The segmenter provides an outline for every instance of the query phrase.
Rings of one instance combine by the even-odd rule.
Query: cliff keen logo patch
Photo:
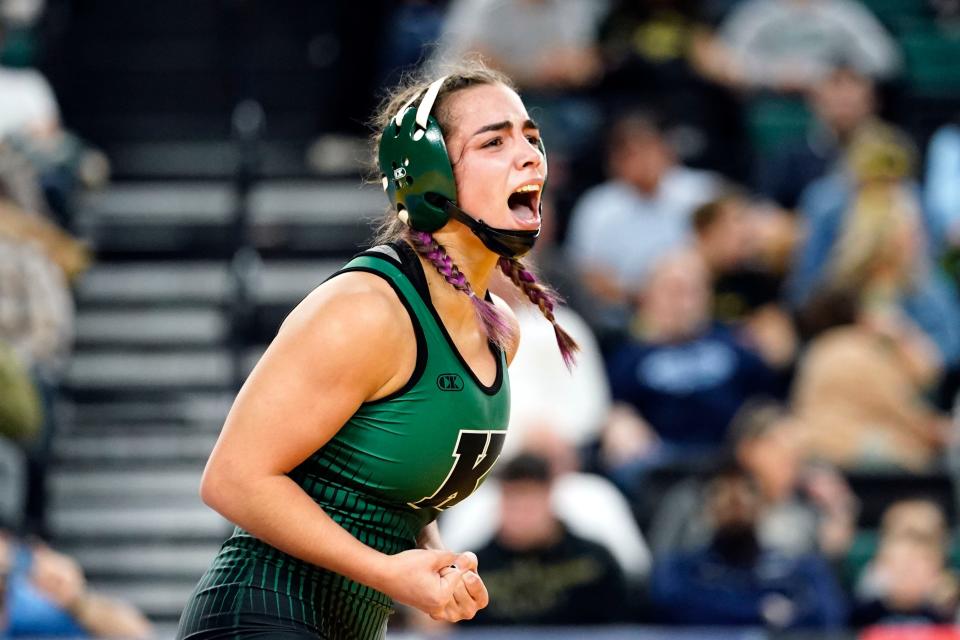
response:
[[[458,374],[452,373],[442,374],[437,377],[437,385],[440,390],[445,391],[463,391],[464,385],[462,378]]]

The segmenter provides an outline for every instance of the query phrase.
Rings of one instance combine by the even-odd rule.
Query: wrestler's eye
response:
[[[493,147],[497,147],[502,145],[502,138],[498,136],[488,141],[481,146],[484,148]]]

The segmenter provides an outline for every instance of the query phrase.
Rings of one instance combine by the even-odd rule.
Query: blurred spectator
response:
[[[46,473],[55,426],[55,400],[60,380],[64,373],[71,348],[74,311],[65,269],[76,268],[85,255],[68,236],[42,220],[28,215],[0,201],[0,341],[9,345],[24,368],[29,371],[42,399],[44,423],[39,434],[28,446],[29,491],[26,508],[27,528],[36,533],[45,533]]]
[[[573,534],[601,545],[612,554],[630,583],[637,585],[649,575],[651,555],[626,498],[609,480],[596,474],[579,472],[575,467],[575,451],[551,429],[545,427],[528,433],[520,455],[533,453],[549,461],[552,476],[551,501],[556,515]],[[456,509],[444,513],[440,521],[442,537],[448,548],[475,549],[486,544],[494,537],[499,525],[500,493],[499,480],[493,479],[483,484]]]
[[[709,79],[701,70],[711,63],[717,40],[713,31],[720,18],[719,11],[711,5],[716,3],[693,0],[618,0],[601,27],[599,40],[604,62],[604,78],[600,90],[609,111],[617,111],[634,104],[650,104],[670,116],[677,125],[675,138],[680,156],[695,164],[744,180],[749,151],[743,125],[741,102],[728,88]],[[711,104],[709,109],[702,108],[702,104]]]
[[[711,276],[713,293],[713,319],[723,322],[735,324],[769,364],[779,370],[792,366],[798,345],[796,332],[789,314],[780,306],[781,266],[793,243],[794,226],[785,214],[762,207],[751,206],[744,197],[731,193],[710,201],[697,208],[693,215],[694,247],[703,260]]]
[[[4,436],[0,435],[0,529],[20,530],[24,516],[24,504],[27,486],[26,459],[22,448],[16,443]],[[0,383],[0,397],[4,397],[4,404],[8,401],[10,391],[4,383]],[[0,596],[0,610],[2,610],[2,596]],[[6,411],[8,407],[3,407],[0,413]],[[39,401],[33,405],[39,409]],[[0,376],[5,375],[0,371]]]
[[[28,545],[0,531],[0,576],[5,577],[6,599],[0,602],[0,611],[6,610],[5,620],[0,616],[0,632],[6,632],[3,637],[17,638],[58,637],[81,638],[123,638],[133,640],[152,636],[150,624],[142,614],[130,605],[90,592],[81,568],[72,558],[54,551],[43,544]]]
[[[946,567],[950,537],[943,513],[935,503],[921,499],[900,501],[892,505],[884,514],[878,552],[875,558],[866,569],[857,590],[857,602],[852,621],[858,626],[881,624],[948,624],[955,621],[960,603],[960,580]]]
[[[788,284],[788,293],[792,304],[798,308],[808,302],[812,293],[825,285],[830,275],[824,267],[832,263],[831,256],[850,217],[861,211],[859,224],[870,237],[891,231],[871,222],[877,217],[868,211],[873,207],[888,208],[894,204],[905,212],[895,215],[911,217],[916,242],[908,242],[909,265],[902,264],[906,257],[897,255],[893,262],[908,270],[896,290],[898,307],[936,344],[941,359],[947,367],[955,367],[960,360],[960,303],[956,289],[935,264],[943,243],[943,232],[937,220],[922,207],[910,177],[913,171],[914,155],[912,144],[900,132],[885,126],[862,127],[851,144],[843,168],[813,183],[802,195],[800,209],[806,229],[805,239],[798,249]],[[861,255],[869,243],[856,242],[856,234],[847,234]],[[887,246],[886,251],[897,251],[896,247]]]
[[[79,138],[63,129],[55,96],[45,77],[35,69],[0,67],[0,131],[0,143],[7,145],[29,161],[39,177],[48,210],[64,228],[71,229],[73,225],[73,195],[79,186],[100,186],[105,182],[109,173],[109,163],[102,152],[89,149]],[[4,39],[4,23],[0,17],[0,49]]]
[[[46,0],[0,0],[0,23],[6,24],[6,36],[0,43],[0,64],[15,67],[25,67],[30,65],[36,57],[38,46],[36,28],[45,9]]]
[[[802,425],[779,404],[769,400],[757,400],[744,406],[731,424],[729,436],[730,447],[737,462],[749,475],[758,490],[760,500],[757,533],[761,545],[791,556],[820,553],[832,560],[840,559],[848,550],[856,530],[857,502],[842,476],[824,465],[808,465],[803,456]],[[651,545],[657,555],[673,549],[687,550],[705,545],[712,536],[711,523],[703,510],[706,488],[697,478],[682,482],[665,495],[650,530]]]
[[[727,328],[711,323],[708,274],[700,257],[692,251],[682,250],[668,255],[657,262],[640,299],[635,325],[635,338],[616,349],[609,359],[609,374],[614,399],[631,407],[643,421],[617,430],[632,429],[632,444],[624,434],[607,432],[606,437],[618,443],[607,447],[607,458],[616,457],[623,467],[618,473],[629,486],[633,471],[650,466],[716,453],[724,441],[730,421],[745,401],[754,396],[774,393],[777,386],[776,376],[757,354],[742,345]]]
[[[761,502],[757,490],[743,471],[733,468],[722,472],[710,482],[705,507],[714,532],[709,544],[695,551],[671,553],[659,558],[654,568],[650,586],[650,602],[666,621],[691,625],[765,626],[774,629],[836,629],[844,625],[846,613],[845,598],[826,563],[816,555],[790,556],[763,546],[755,534]]]
[[[558,161],[584,147],[600,125],[600,113],[593,101],[584,95],[575,95],[576,91],[589,87],[599,79],[602,64],[596,47],[597,27],[609,8],[607,0],[454,0],[451,4],[434,63],[460,58],[468,54],[480,54],[486,63],[506,73],[519,87],[529,110],[537,120],[550,151]]]
[[[552,509],[550,469],[546,460],[530,454],[523,454],[502,466],[499,474],[501,491],[500,524],[495,539],[477,552],[484,580],[490,594],[490,605],[479,612],[470,624],[485,625],[582,625],[613,623],[623,619],[626,608],[626,585],[616,561],[603,547],[572,534]]]
[[[589,190],[582,196],[574,209],[566,241],[568,256],[595,302],[595,310],[590,319],[604,329],[623,329],[629,318],[629,303],[648,276],[653,262],[665,253],[685,243],[689,235],[690,216],[696,207],[715,196],[719,188],[718,179],[711,173],[688,169],[679,165],[659,123],[649,113],[633,112],[620,117],[611,128],[608,138],[608,181]]]
[[[36,214],[47,213],[47,207],[36,170],[27,158],[0,140],[0,199],[7,199],[22,210]]]
[[[931,214],[939,220],[941,226],[946,232],[949,243],[955,247],[960,246],[960,124],[947,124],[938,129],[930,141],[926,163],[925,203]]]
[[[437,57],[440,61],[459,58],[470,52],[480,53],[488,63],[502,70],[524,90],[569,90],[583,86],[597,77],[600,67],[596,46],[596,32],[599,23],[608,10],[608,2],[591,0],[452,0]]]
[[[876,98],[872,79],[850,65],[838,65],[831,69],[811,87],[807,95],[807,101],[815,117],[811,122],[805,136],[796,142],[782,147],[758,164],[756,184],[758,192],[788,209],[795,208],[805,187],[832,170],[842,159],[844,151],[860,128],[875,121]]]
[[[879,79],[889,79],[899,71],[901,60],[897,46],[881,24],[866,8],[854,0],[748,0],[737,5],[720,27],[720,36],[729,50],[729,56],[724,62],[728,67],[721,70],[727,81],[739,87],[789,92],[809,90],[826,75],[831,67],[841,60],[868,76]]]
[[[949,419],[929,405],[924,396],[924,390],[938,372],[938,358],[934,348],[909,320],[888,311],[883,316],[864,308],[860,292],[824,292],[805,312],[805,323],[829,329],[813,341],[800,363],[793,388],[793,407],[808,428],[807,441],[811,454],[844,467],[891,465],[920,471],[930,465],[941,450],[949,432]],[[864,242],[876,242],[870,238],[864,238]]]
[[[447,0],[406,0],[393,3],[387,21],[386,38],[379,52],[379,87],[393,86],[399,83],[401,73],[408,71],[425,61],[428,47],[438,41],[444,20]]]
[[[59,111],[53,91],[46,79],[40,72],[32,69],[16,69],[0,66],[0,93],[4,98],[0,103],[0,140],[13,135],[25,135],[33,137],[40,137],[52,135],[59,129]],[[0,15],[0,47],[4,46],[5,30],[4,19]]]

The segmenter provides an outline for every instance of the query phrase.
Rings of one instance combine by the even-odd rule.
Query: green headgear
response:
[[[379,146],[379,165],[381,170],[383,187],[402,219],[414,229],[432,233],[447,223],[449,217],[443,205],[444,200],[457,202],[456,186],[452,167],[439,123],[430,113],[443,83],[444,77],[432,83],[417,107],[412,106],[416,96],[402,107],[382,133]],[[426,194],[438,194],[428,199]]]
[[[442,227],[452,218],[464,224],[492,251],[506,257],[520,257],[532,248],[539,234],[539,229],[532,231],[503,230],[492,227],[459,208],[455,180],[451,163],[439,122],[430,114],[446,76],[433,82],[424,94],[418,105],[414,106],[417,95],[403,105],[381,134],[378,157],[383,188],[401,219],[412,228],[421,231],[432,232]],[[541,153],[546,154],[541,140],[539,145]]]

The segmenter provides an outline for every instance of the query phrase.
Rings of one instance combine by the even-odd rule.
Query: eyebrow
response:
[[[486,125],[475,131],[472,135],[473,136],[492,131],[502,131],[512,129],[513,125],[509,120],[503,121]],[[522,130],[533,129],[539,131],[539,126],[531,119],[527,119],[522,125]]]

